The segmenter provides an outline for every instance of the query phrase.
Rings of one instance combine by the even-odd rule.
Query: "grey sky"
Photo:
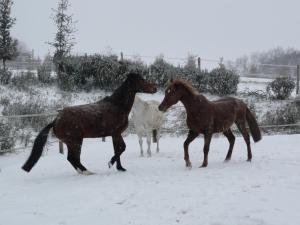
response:
[[[135,54],[155,56],[161,53],[168,57],[184,57],[189,53],[196,54],[206,58],[218,58],[222,56],[226,59],[233,59],[244,54],[268,49],[279,46],[300,48],[300,0],[294,0],[156,0],[109,0],[105,1],[99,0],[70,0],[71,6],[70,10],[74,15],[74,19],[78,21],[77,27],[75,52],[82,53],[88,53],[105,52],[107,48],[111,47],[113,52],[118,53],[122,51],[126,54]],[[51,9],[56,7],[57,0],[14,0],[13,14],[18,19],[13,31],[13,35],[27,44],[28,48],[35,49],[36,54],[42,56],[46,54],[49,48],[45,42],[52,40],[55,32],[55,27],[50,19]]]

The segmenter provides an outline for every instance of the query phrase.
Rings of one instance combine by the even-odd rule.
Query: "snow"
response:
[[[139,145],[136,136],[130,135],[124,138],[128,148],[122,156],[123,166],[129,170],[125,173],[119,172],[114,168],[108,169],[107,164],[113,153],[111,139],[106,142],[102,142],[98,139],[85,139],[82,151],[82,162],[94,175],[89,176],[79,175],[66,160],[66,155],[58,154],[58,144],[52,144],[29,175],[20,169],[29,154],[29,150],[16,154],[9,154],[0,157],[0,225],[35,224],[59,224],[63,225],[102,224],[118,224],[146,225],[150,224],[229,225],[241,224],[246,225],[289,225],[300,224],[300,158],[299,143],[300,135],[289,135],[265,136],[261,142],[252,145],[253,159],[251,163],[246,162],[246,147],[242,138],[237,138],[231,163],[223,163],[229,145],[225,138],[213,138],[209,158],[209,164],[207,168],[198,168],[201,164],[203,157],[202,149],[203,145],[203,139],[199,138],[190,145],[190,157],[193,164],[192,170],[184,169],[183,148],[184,137],[162,137],[161,142],[161,152],[150,158],[139,158]]]

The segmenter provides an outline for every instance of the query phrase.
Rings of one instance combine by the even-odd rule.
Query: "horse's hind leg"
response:
[[[138,136],[140,148],[140,156],[143,157],[144,156],[143,149],[143,143],[142,134],[137,134]]]
[[[231,158],[232,153],[234,144],[235,142],[235,137],[232,132],[231,129],[226,130],[228,131],[223,132],[223,133],[227,138],[229,142],[230,146],[229,144],[229,149],[225,159],[225,161],[229,161]]]
[[[252,159],[252,155],[250,143],[250,137],[248,132],[246,128],[246,124],[245,120],[241,121],[237,121],[236,124],[239,130],[242,134],[245,141],[247,145],[247,161],[249,161],[249,163]]]
[[[210,144],[212,136],[212,133],[208,133],[204,135],[204,141],[205,141],[203,150],[204,154],[204,159],[201,167],[207,167],[208,163],[208,156]]]
[[[151,157],[151,137],[152,131],[148,131],[147,134],[147,146],[148,144],[147,153],[148,157]]]
[[[82,144],[82,138],[80,141],[69,143],[67,143],[68,151],[68,155],[67,159],[79,174],[80,174],[88,175],[93,174],[89,171],[81,164],[80,159],[81,150]]]
[[[156,152],[159,153],[159,147],[160,133],[160,129],[157,129],[156,136],[157,143],[157,147]]]
[[[184,143],[184,159],[186,163],[186,167],[191,168],[192,166],[192,165],[189,158],[189,153],[188,149],[189,145],[198,135],[198,134],[194,132],[191,129],[188,134],[188,136]]]
[[[126,169],[122,167],[120,158],[121,154],[125,151],[126,147],[126,145],[121,135],[122,134],[115,136],[112,137],[113,141],[114,150],[115,154],[111,159],[109,163],[109,167],[111,167],[116,161],[117,165],[117,170],[122,171],[126,171]]]

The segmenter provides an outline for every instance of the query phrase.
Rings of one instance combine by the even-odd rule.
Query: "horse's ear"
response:
[[[173,83],[174,79],[173,81],[173,77],[171,77],[169,81],[171,83]]]

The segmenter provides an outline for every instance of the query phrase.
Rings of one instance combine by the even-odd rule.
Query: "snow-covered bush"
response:
[[[268,84],[266,89],[270,96],[270,97],[275,99],[282,100],[289,98],[291,94],[295,87],[295,83],[293,79],[289,77],[278,77],[273,81]]]
[[[165,61],[164,57],[162,56],[160,56],[155,59],[155,60],[150,66],[150,72],[149,77],[148,79],[152,82],[153,82],[160,87],[164,87],[167,82],[170,78],[180,78],[180,74],[182,74],[182,72],[180,68],[178,67],[176,67],[169,63]]]
[[[212,94],[216,94],[221,96],[233,94],[236,94],[239,81],[239,77],[233,70],[229,70],[224,67],[226,66],[220,65],[220,67],[212,70],[209,74],[208,85],[208,91]]]
[[[51,77],[52,68],[50,64],[48,63],[44,63],[38,68],[37,72],[38,80],[42,83],[46,84],[50,84],[51,83],[53,79]]]
[[[193,78],[193,83],[196,88],[197,88],[200,93],[208,92],[208,83],[210,76],[209,72],[205,70],[200,71],[202,72],[195,73],[195,76]]]
[[[35,73],[28,71],[26,72],[21,72],[21,73],[14,76],[11,80],[11,85],[19,90],[27,90],[31,87],[30,86],[38,84],[38,79]]]
[[[278,109],[274,111],[274,110],[269,111],[265,114],[263,124],[270,125],[277,125],[290,124],[294,124],[300,121],[300,107],[295,104],[296,103],[289,103]]]
[[[1,96],[0,101],[0,105],[6,106],[9,105],[10,101],[10,99],[6,96]]]
[[[14,136],[15,133],[12,125],[6,121],[0,120],[0,155],[5,153],[12,152],[15,145],[16,139]]]
[[[13,99],[7,105],[3,105],[3,109],[2,114],[5,115],[21,115],[42,114],[55,113],[57,109],[61,108],[66,105],[67,105],[68,99],[62,100],[62,99],[49,102],[46,97],[42,97],[39,93],[32,95],[29,99],[25,101],[17,96]],[[53,117],[45,116],[37,116],[33,117],[14,118],[7,121],[12,124],[16,129],[18,131],[26,129],[31,129],[34,131],[38,131],[53,119]]]
[[[144,75],[147,71],[147,67],[140,61],[136,61],[128,60],[119,61],[116,55],[105,56],[101,55],[93,55],[89,56],[85,55],[86,56],[72,56],[66,59],[66,61],[61,69],[62,72],[58,73],[58,82],[62,89],[84,89],[95,87],[100,88],[106,90],[110,90],[114,89],[120,85],[125,78],[124,74],[130,72],[140,72]]]
[[[8,84],[10,81],[12,76],[12,72],[7,70],[5,70],[1,68],[0,71],[0,83],[3,84]]]

